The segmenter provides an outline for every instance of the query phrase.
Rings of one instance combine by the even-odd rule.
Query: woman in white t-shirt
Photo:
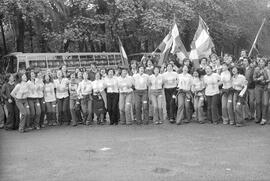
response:
[[[206,69],[206,74],[204,77],[204,83],[206,87],[205,89],[205,93],[207,100],[207,117],[210,122],[215,124],[219,124],[218,123],[220,119],[219,108],[219,98],[220,100],[219,91],[220,77],[217,73],[213,73],[212,70],[213,69],[209,66],[207,66]]]
[[[57,73],[57,78],[54,82],[56,90],[56,94],[58,109],[58,121],[60,125],[64,122],[70,123],[69,117],[70,113],[69,112],[69,91],[68,93],[69,87],[69,81],[68,79],[63,77],[63,74],[61,70],[58,70]]]
[[[154,123],[157,124],[162,124],[164,120],[163,111],[164,96],[163,93],[163,77],[161,73],[160,75],[160,68],[157,66],[155,66],[153,70],[154,74],[149,76],[149,80],[150,84],[149,89],[150,87],[150,98],[152,102],[153,106],[153,113]]]
[[[177,112],[176,123],[179,125],[183,123],[184,119],[186,119],[186,122],[190,122],[191,120],[192,115],[190,110],[191,106],[191,101],[192,97],[191,93],[192,77],[188,72],[188,70],[189,70],[187,66],[184,66],[182,70],[184,71],[182,73],[178,75],[178,92],[177,96],[178,108]]]
[[[110,125],[117,125],[119,120],[119,93],[117,81],[117,77],[115,76],[114,75],[114,71],[112,68],[108,70],[108,74],[106,78],[104,80],[105,87],[107,91],[107,108],[110,119]]]
[[[222,95],[221,93],[222,99],[222,104],[221,102],[222,108],[222,116],[223,124],[228,124],[229,122],[233,122],[233,117],[229,116],[233,114],[233,103],[232,99],[233,95],[232,86],[232,77],[231,72],[228,70],[228,66],[225,62],[222,66],[222,71],[220,76],[222,87]]]
[[[232,77],[232,87],[234,91],[233,100],[233,104],[235,113],[235,125],[239,127],[243,125],[244,121],[244,114],[243,116],[244,111],[245,99],[245,95],[247,88],[247,83],[248,83],[244,75],[239,74],[238,69],[237,67],[233,67],[232,72],[233,76]],[[231,122],[231,123],[233,126],[234,122]]]
[[[166,72],[162,74],[164,83],[164,87],[166,102],[166,107],[168,120],[172,123],[176,122],[175,121],[176,113],[176,96],[177,90],[176,92],[177,84],[178,74],[174,71],[173,70],[173,63],[172,65],[171,63],[167,65],[167,70]]]
[[[104,99],[104,95],[106,96],[105,90],[104,79],[103,81],[100,72],[97,72],[95,75],[95,79],[92,83],[93,93],[93,111],[95,114],[97,118],[97,124],[104,124],[105,122],[105,115],[106,111],[105,106],[106,103]]]
[[[55,89],[55,85],[54,85],[52,77],[48,74],[45,75],[44,93],[44,99],[46,106],[46,116],[48,123],[49,126],[56,125],[57,125],[56,112],[56,102]]]

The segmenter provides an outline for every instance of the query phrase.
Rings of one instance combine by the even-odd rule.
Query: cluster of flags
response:
[[[198,60],[203,57],[207,57],[212,54],[212,49],[214,48],[214,44],[210,36],[208,27],[202,18],[199,15],[199,23],[198,28],[191,44],[191,52],[187,52],[185,47],[182,41],[181,40],[178,28],[176,23],[174,21],[174,23],[170,31],[163,40],[160,44],[153,52],[154,54],[157,50],[161,51],[161,55],[158,64],[160,65],[167,60],[167,58],[170,53],[176,55],[181,60],[185,58],[188,58],[195,62],[197,60]],[[128,66],[128,58],[123,46],[123,45],[119,37],[118,36],[119,46],[120,52],[122,56],[122,63],[124,66]]]
[[[180,38],[180,35],[176,24],[175,22],[171,30],[154,52],[158,50],[162,51],[161,52],[161,56],[158,64],[160,65],[166,60],[169,53],[174,54],[178,55],[177,56],[180,60],[186,58],[188,58],[194,61],[198,60],[203,57],[207,57],[212,54],[212,49],[214,48],[214,44],[210,36],[208,27],[204,21],[200,16],[199,19],[199,23],[198,28],[191,44],[191,52],[187,52],[185,47]]]

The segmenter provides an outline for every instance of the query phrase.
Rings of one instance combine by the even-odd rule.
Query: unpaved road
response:
[[[143,126],[102,126],[86,127],[82,126],[74,127],[66,126],[49,128],[22,134],[0,130],[1,148],[0,181],[100,181],[153,181],[162,180],[167,181],[186,180],[227,180],[232,181],[263,180],[270,181],[270,125],[262,126],[251,123],[245,127],[237,128],[226,125],[213,125],[209,124],[201,125],[193,123],[180,126],[167,124],[158,126],[153,125]]]

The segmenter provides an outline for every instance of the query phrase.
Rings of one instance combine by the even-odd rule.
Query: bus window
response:
[[[111,66],[116,66],[117,64],[116,65],[117,62],[115,60],[115,55],[108,55],[108,65]]]
[[[17,58],[12,56],[11,56],[7,58],[4,63],[5,65],[5,72],[8,73],[16,73],[17,71]]]
[[[26,63],[24,62],[19,62],[19,68],[18,72],[20,72],[22,70],[26,70]]]
[[[58,68],[63,65],[63,61],[62,56],[49,56],[47,57],[48,67],[51,68]]]
[[[75,56],[71,56],[65,57],[64,62],[67,66],[68,67],[80,67],[80,64],[79,59],[77,55],[73,55]]]
[[[81,66],[84,67],[88,67],[93,63],[95,62],[93,55],[89,55],[85,56],[80,56]]]
[[[121,55],[115,55],[115,64],[117,65],[121,65],[122,61],[122,59]]]
[[[41,68],[42,69],[46,69],[47,68],[46,61],[47,60],[29,60],[29,67],[36,70],[37,69]]]
[[[108,64],[107,55],[95,55],[96,64],[98,67],[103,66],[107,66]]]

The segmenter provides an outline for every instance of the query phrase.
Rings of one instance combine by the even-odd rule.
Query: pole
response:
[[[258,32],[253,43],[248,55],[250,57],[253,50],[255,46],[259,36],[264,25],[266,20],[266,18],[264,18]]]

